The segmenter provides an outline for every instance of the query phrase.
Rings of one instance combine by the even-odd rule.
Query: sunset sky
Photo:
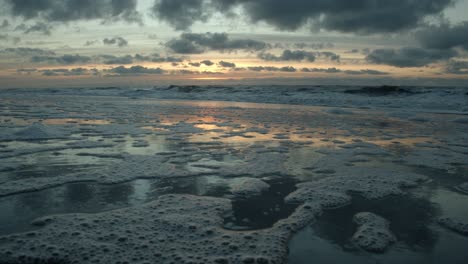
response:
[[[468,0],[288,0],[61,0],[0,0],[0,88],[31,87],[78,87],[107,86],[142,87],[177,83],[192,84],[209,83],[224,84],[356,84],[463,85],[468,82]]]

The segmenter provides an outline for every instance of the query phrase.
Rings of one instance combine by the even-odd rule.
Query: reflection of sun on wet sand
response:
[[[172,89],[140,91],[114,89],[80,97],[79,103],[72,95],[49,94],[46,90],[33,91],[41,96],[33,100],[16,93],[0,91],[1,98],[9,98],[0,104],[3,115],[0,126],[0,258],[14,263],[24,256],[34,262],[56,257],[58,261],[88,263],[116,258],[114,252],[124,261],[172,262],[237,263],[305,263],[315,258],[319,262],[367,263],[377,260],[383,263],[410,259],[423,260],[435,256],[455,263],[464,252],[459,248],[468,246],[463,228],[468,221],[468,212],[464,210],[468,146],[465,139],[468,131],[457,112],[447,111],[408,110],[417,105],[419,93],[388,94],[370,97],[364,93],[348,93],[342,88],[312,91],[293,87],[286,94],[282,87],[269,88],[269,99],[259,87],[223,89],[201,87],[174,93]],[[300,99],[325,102],[332,92],[337,102],[328,106],[301,105]],[[206,95],[218,101],[182,100],[190,93]],[[225,102],[233,95],[235,99],[272,100],[275,104],[252,102]],[[299,105],[282,104],[295,97]],[[424,99],[441,96],[438,90],[435,95],[425,94]],[[363,106],[365,100],[371,107]]]

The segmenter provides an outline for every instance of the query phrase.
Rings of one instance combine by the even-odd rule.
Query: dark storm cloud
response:
[[[170,41],[166,43],[166,46],[174,52],[182,54],[198,54],[202,53],[206,50],[227,51],[241,50],[252,51],[258,51],[267,48],[268,46],[265,42],[248,39],[232,39],[225,33],[206,33],[202,34],[190,33],[184,33],[178,38]]]
[[[136,65],[138,66],[134,66],[127,68],[125,66],[121,66],[108,70],[108,72],[113,73],[120,75],[133,75],[154,74],[164,74],[165,72],[163,69],[159,68],[150,68],[144,67],[140,65]]]
[[[295,51],[288,50],[284,50],[280,57],[270,53],[261,53],[257,56],[261,59],[267,61],[301,61],[306,60],[310,62],[314,62],[317,57],[324,57],[332,61],[339,61],[341,57],[337,54],[332,52],[312,52],[301,50],[293,50]]]
[[[220,61],[219,64],[221,66],[227,68],[235,68],[236,66],[236,64],[234,63],[224,61]]]
[[[468,61],[449,61],[446,67],[446,72],[449,73],[462,75],[460,74],[467,74],[468,76]]]
[[[236,8],[240,8],[251,22],[264,22],[282,30],[295,30],[307,24],[312,24],[317,28],[347,32],[371,33],[376,32],[392,32],[415,27],[423,21],[428,15],[438,15],[455,1],[453,0],[398,0],[394,1],[382,0],[357,0],[353,1],[345,0],[291,0],[287,1],[281,0],[156,0],[152,10],[157,18],[167,22],[179,30],[186,29],[198,20],[202,22],[217,12],[232,16]]]
[[[123,47],[128,46],[128,41],[122,37],[114,37],[112,38],[107,38],[103,39],[103,43],[106,45],[117,45],[119,47]]]
[[[30,19],[39,18],[47,21],[60,22],[65,22],[81,20],[101,19],[107,21],[119,20],[134,21],[139,21],[139,16],[136,10],[137,0],[101,0],[97,1],[81,0],[0,0],[0,4],[4,10],[13,16],[19,16],[25,19]]]
[[[193,24],[194,21],[205,21],[209,16],[205,9],[206,8],[204,0],[165,0],[161,1],[156,1],[152,9],[152,10],[157,18],[166,21],[171,24],[174,28],[178,30],[182,30],[186,29]]]
[[[91,61],[91,57],[78,55],[72,55],[66,54],[68,55],[58,56],[34,56],[31,58],[31,62],[36,63],[42,63],[44,62],[61,64],[65,65],[72,64],[81,64],[88,63]]]
[[[378,49],[373,51],[367,55],[366,60],[371,63],[389,65],[397,67],[421,67],[436,62],[449,59],[455,56],[457,56],[457,52],[453,50],[440,50],[432,49],[416,48],[407,47],[399,49]]]
[[[429,26],[417,32],[416,35],[417,38],[423,47],[434,49],[449,49],[457,47],[461,47],[466,50],[468,50],[468,21],[452,26],[448,24],[444,24],[436,26]]]

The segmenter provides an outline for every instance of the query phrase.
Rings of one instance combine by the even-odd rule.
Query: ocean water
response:
[[[273,263],[466,263],[468,243],[468,90],[461,88],[380,87],[376,88],[348,87],[178,87],[173,86],[141,89],[58,89],[0,90],[0,263],[32,263],[52,260],[59,263],[94,263],[98,260],[112,259],[111,251],[95,251],[105,243],[94,234],[112,234],[140,238],[145,244],[104,240],[108,247],[128,254],[133,259],[114,259],[116,263]],[[131,231],[98,225],[81,225],[81,219],[115,219],[117,214],[128,221]],[[166,243],[152,241],[171,235],[171,230],[164,227],[176,222],[179,230],[189,230],[174,242],[174,248],[164,250]],[[155,216],[148,205],[174,199],[179,202],[168,203],[166,216]],[[50,235],[61,230],[88,234],[86,238],[65,237],[54,240]],[[365,212],[375,215],[384,222],[356,223],[356,215]],[[190,234],[194,224],[197,230],[209,229],[212,236]],[[189,199],[193,213],[177,209],[186,203],[184,199]],[[254,238],[255,246],[239,242],[238,237]],[[139,225],[162,229],[157,236]],[[38,224],[38,219],[53,218],[52,224]],[[227,208],[212,212],[219,203],[226,203]],[[214,222],[203,221],[205,211]],[[190,245],[190,251],[185,244],[192,240],[201,242]],[[33,243],[47,246],[31,249]],[[196,202],[198,198],[208,198],[203,202]]]

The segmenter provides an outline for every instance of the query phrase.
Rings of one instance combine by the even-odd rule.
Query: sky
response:
[[[468,85],[468,0],[272,0],[12,0],[0,0],[0,88],[43,87],[148,87],[175,84],[274,84],[381,85],[385,84],[459,86]]]

